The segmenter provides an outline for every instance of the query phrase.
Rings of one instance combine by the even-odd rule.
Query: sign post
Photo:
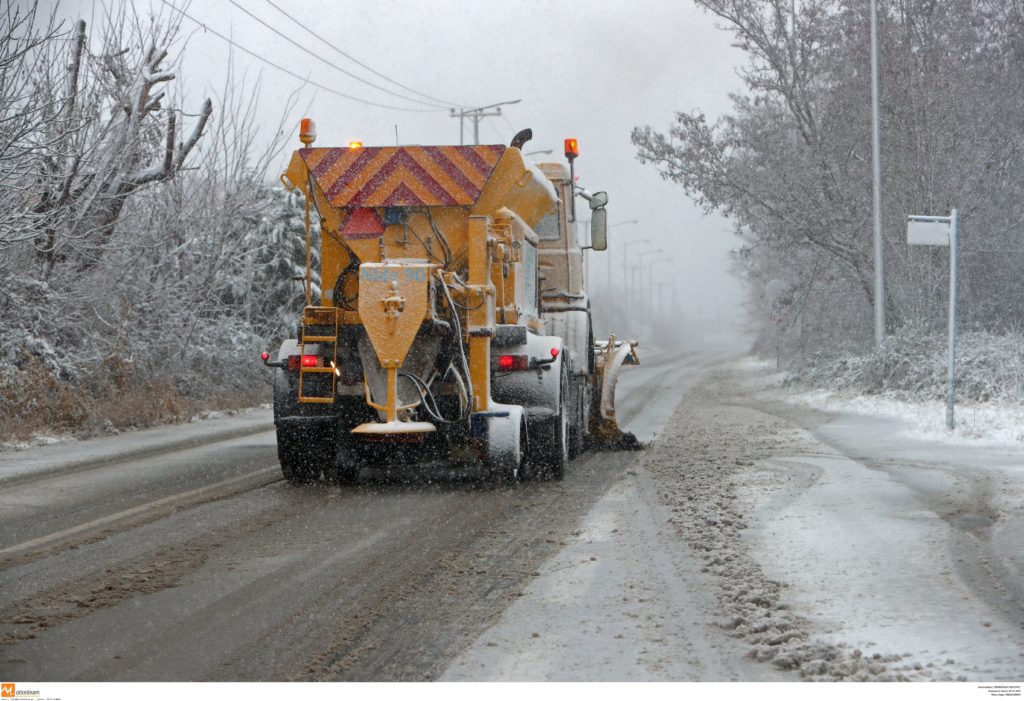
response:
[[[955,376],[956,316],[959,210],[953,209],[948,217],[912,215],[908,217],[907,230],[908,245],[925,245],[948,246],[950,250],[948,360],[948,368],[946,402],[946,424],[949,429],[955,428],[954,408],[955,404]]]

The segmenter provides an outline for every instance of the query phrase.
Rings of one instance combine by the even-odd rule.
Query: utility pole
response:
[[[459,117],[460,131],[460,145],[464,145],[464,123],[467,118],[472,122],[473,128],[473,139],[474,145],[479,145],[479,125],[481,120],[487,117],[502,115],[501,106],[521,103],[521,99],[496,103],[482,107],[467,109],[461,109],[457,110],[453,108],[450,111],[450,117]]]
[[[875,335],[876,346],[881,346],[884,339],[885,327],[883,251],[882,241],[880,151],[879,94],[878,45],[878,31],[877,0],[871,0],[870,9],[871,19],[871,64],[872,86],[872,148],[873,170],[873,199],[875,280],[874,289]]]

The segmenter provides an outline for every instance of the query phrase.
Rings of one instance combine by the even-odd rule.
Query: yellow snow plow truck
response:
[[[314,147],[315,125],[305,118],[299,130],[303,147],[294,152],[281,182],[305,195],[307,251],[305,306],[296,338],[285,340],[274,359],[264,352],[263,363],[274,368],[274,414],[281,468],[288,482],[354,481],[364,465],[447,463],[484,467],[511,480],[542,476],[561,480],[570,459],[592,442],[636,443],[619,432],[614,415],[614,382],[621,364],[637,361],[635,342],[594,342],[590,306],[583,279],[583,250],[577,238],[576,195],[588,203],[593,250],[606,250],[606,193],[590,193],[574,184],[575,139],[565,140],[569,165],[526,162],[520,149],[532,133],[521,131],[509,146]],[[310,217],[320,218],[320,298],[315,300],[311,282]]]

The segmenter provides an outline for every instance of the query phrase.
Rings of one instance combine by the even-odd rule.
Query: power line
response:
[[[238,9],[254,20],[296,47],[313,57],[336,70],[364,84],[393,96],[419,104],[434,107],[448,107],[448,104],[436,104],[436,102],[427,102],[413,98],[377,85],[354,74],[312,51],[283,33],[242,6],[234,0],[228,0],[230,4]]]
[[[506,115],[504,112],[500,116],[506,123],[510,129],[513,134],[519,132]]]
[[[458,103],[433,97],[409,87],[377,71],[334,45],[301,22],[271,0],[264,0],[272,7],[306,32],[320,40],[324,44],[344,57],[377,76],[394,85],[414,94],[445,105],[452,105],[462,108],[467,106]]]
[[[506,140],[505,136],[500,133],[497,126],[490,122],[486,122],[491,128],[493,132],[497,135],[500,143],[505,144]]]
[[[199,27],[223,40],[232,46],[266,64],[303,82],[340,97],[351,100],[370,106],[399,111],[421,113],[443,111],[438,109],[426,109],[410,108],[377,103],[344,93],[306,78],[264,57],[211,28],[202,22],[176,7],[170,0],[159,0],[163,3],[190,20]]]

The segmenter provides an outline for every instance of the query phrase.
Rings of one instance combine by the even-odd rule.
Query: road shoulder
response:
[[[822,441],[832,417],[814,411],[759,401],[751,369],[732,362],[714,367],[686,398],[646,463],[661,485],[679,537],[703,559],[706,571],[713,576],[723,622],[752,657],[810,680],[909,680],[962,681],[1020,677],[1020,641],[1011,618],[1000,617],[956,563],[970,554],[959,546],[961,533],[932,511],[933,504],[909,485],[864,462],[855,450],[844,451]]]
[[[272,430],[273,426],[271,411],[266,406],[219,416],[79,441],[73,439],[52,444],[25,448],[5,448],[0,451],[0,485],[7,485],[26,480],[150,457],[158,454],[191,448]]]

